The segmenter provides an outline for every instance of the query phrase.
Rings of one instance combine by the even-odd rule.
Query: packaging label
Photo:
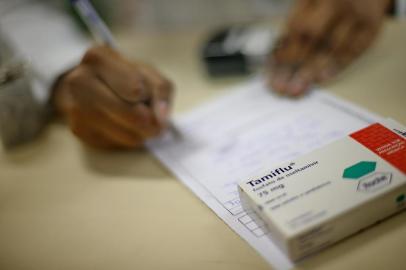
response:
[[[378,123],[377,123],[354,133],[349,136],[372,151],[380,157],[401,171],[406,174],[406,138],[403,137],[395,133],[389,129]]]
[[[257,176],[248,178],[240,183],[240,194],[243,204],[261,217],[268,226],[272,236],[276,239],[276,243],[294,260],[314,252],[377,222],[402,209],[406,206],[406,128],[390,120],[382,124],[373,124],[352,134],[287,163],[268,169]]]

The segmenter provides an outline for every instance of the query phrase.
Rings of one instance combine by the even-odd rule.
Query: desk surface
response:
[[[82,146],[62,124],[53,124],[38,141],[7,154],[0,150],[0,269],[171,269],[269,269],[269,265],[248,245],[146,151],[138,151],[122,153],[103,153]],[[406,22],[388,22],[380,38],[366,54],[334,81],[327,85],[328,90],[384,116],[389,116],[406,124]],[[185,111],[204,101],[224,92],[226,87],[242,81],[237,79],[210,81],[205,77],[197,57],[197,49],[201,43],[203,35],[196,33],[171,35],[123,37],[121,41],[127,53],[156,64],[175,81],[178,89],[175,110],[179,112]],[[298,269],[404,269],[406,262],[406,216],[404,212],[354,237],[342,242],[297,266]]]

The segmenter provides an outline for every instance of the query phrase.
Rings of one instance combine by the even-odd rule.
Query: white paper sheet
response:
[[[237,183],[251,174],[289,160],[326,144],[380,119],[376,116],[360,108],[321,91],[314,91],[309,95],[300,99],[292,99],[277,97],[267,90],[260,79],[256,79],[231,91],[231,93],[175,119],[175,123],[182,133],[181,138],[166,133],[162,138],[149,142],[148,147],[172,172],[236,232],[261,254],[276,269],[289,269],[293,267],[293,263],[275,246],[266,234],[269,234],[260,219],[253,220],[241,207],[237,190]]]

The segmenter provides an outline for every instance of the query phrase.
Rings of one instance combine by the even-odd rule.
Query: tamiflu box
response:
[[[405,208],[406,200],[406,128],[392,121],[382,123],[375,123],[348,136],[290,162],[273,167],[256,177],[246,179],[239,184],[239,190],[242,203],[246,210],[252,210],[262,218],[269,230],[269,235],[276,244],[293,260],[297,260],[322,249],[383,219]]]

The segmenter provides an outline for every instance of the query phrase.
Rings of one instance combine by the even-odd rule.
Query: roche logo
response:
[[[343,178],[356,180],[374,171],[375,171],[376,166],[376,162],[368,161],[361,161],[345,169],[343,173]]]
[[[358,184],[357,190],[363,192],[373,192],[382,188],[390,184],[391,183],[392,173],[387,173],[377,172],[362,178]]]

